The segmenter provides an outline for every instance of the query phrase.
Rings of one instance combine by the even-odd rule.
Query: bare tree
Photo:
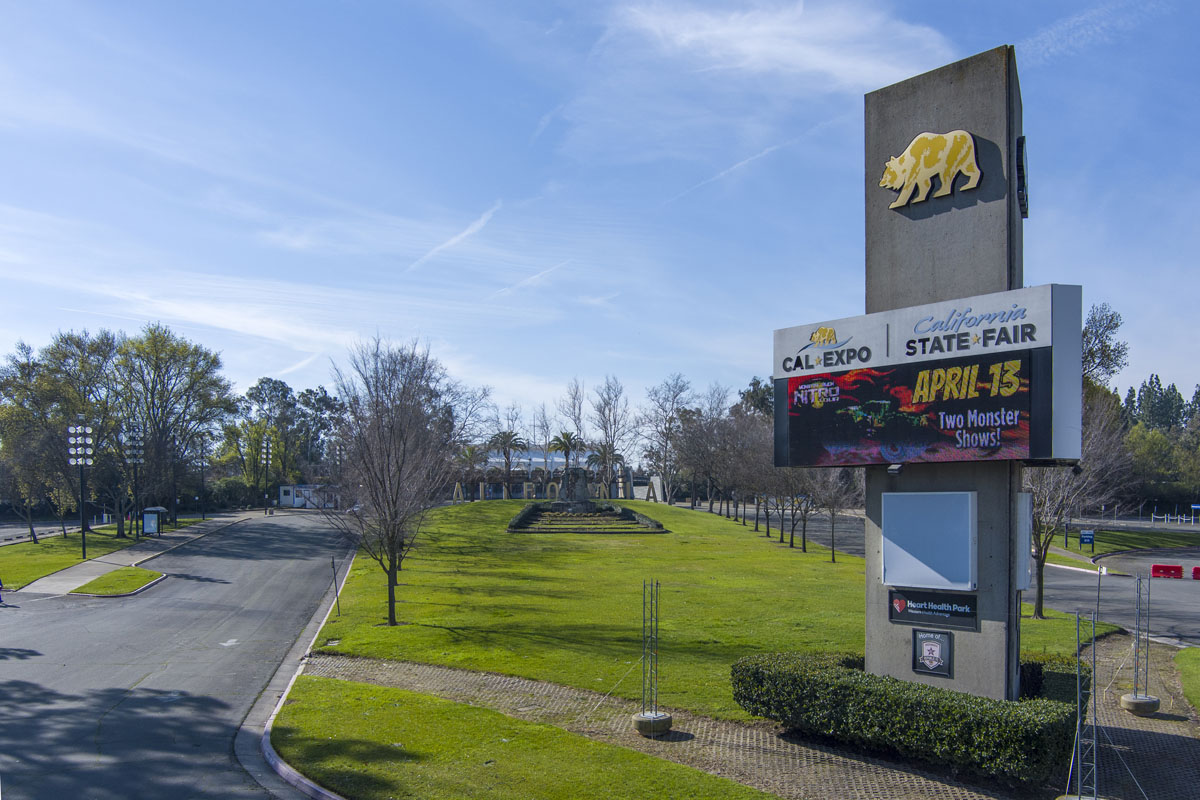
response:
[[[360,546],[387,575],[387,624],[396,625],[395,592],[402,563],[417,541],[428,511],[438,503],[457,466],[453,455],[476,436],[488,395],[486,389],[469,389],[450,379],[441,364],[417,341],[399,348],[377,338],[351,350],[348,370],[333,368],[337,394],[345,404],[345,421],[339,433],[343,453],[337,478],[343,505],[349,509],[346,513],[327,512],[326,519]]]
[[[557,406],[559,413],[572,427],[573,432],[578,439],[586,441],[586,431],[585,408],[586,392],[584,383],[576,377],[568,382],[564,396],[558,399]],[[575,463],[577,467],[580,452],[575,451]]]
[[[782,468],[779,472],[792,473],[788,479],[791,496],[789,546],[794,548],[795,533],[798,522],[801,527],[801,552],[807,552],[807,528],[811,518],[821,507],[813,485],[819,471],[813,468]]]
[[[615,376],[607,375],[603,384],[592,391],[590,419],[596,430],[596,451],[601,483],[609,483],[613,480],[616,464],[624,462],[624,452],[636,430],[633,416],[622,384]]]
[[[638,420],[645,449],[643,454],[652,473],[657,473],[661,478],[663,490],[663,502],[670,504],[673,500],[679,468],[678,442],[681,423],[680,412],[692,402],[691,384],[678,372],[669,376],[660,383],[647,389],[647,402],[642,408]]]
[[[710,513],[713,509],[714,492],[719,488],[719,479],[722,475],[723,433],[721,429],[729,406],[729,388],[714,383],[706,390],[697,408],[680,410],[681,425],[678,450],[680,466],[690,472],[694,480],[698,479],[706,484]]]
[[[856,469],[843,467],[815,469],[811,474],[812,493],[818,505],[829,513],[831,533],[831,562],[836,562],[836,523],[838,514],[845,509],[854,507],[861,503],[864,495],[864,478],[862,468]]]
[[[555,427],[552,419],[548,413],[544,401],[534,410],[531,425],[531,434],[530,438],[531,444],[541,451],[543,459],[543,480],[548,481],[550,476],[550,443],[555,434]]]
[[[1076,467],[1028,467],[1023,470],[1023,482],[1026,490],[1032,493],[1033,519],[1032,537],[1036,570],[1036,592],[1034,618],[1044,618],[1043,598],[1045,562],[1055,533],[1064,529],[1071,515],[1112,501],[1126,478],[1131,460],[1124,444],[1124,431],[1118,397],[1102,389],[1094,387],[1085,392],[1082,421],[1081,459]]]
[[[742,521],[744,525],[748,505],[752,502],[755,508],[755,531],[759,530],[758,514],[763,490],[769,484],[774,472],[772,457],[773,430],[770,416],[747,410],[739,405],[732,410],[728,426],[731,449],[730,458],[730,483],[737,487],[738,495],[742,502]]]

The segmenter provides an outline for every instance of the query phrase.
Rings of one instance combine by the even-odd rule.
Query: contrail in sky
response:
[[[405,271],[411,271],[446,250],[451,248],[477,233],[485,227],[492,217],[502,207],[502,201],[498,200],[477,219],[472,222],[462,231],[434,247],[411,264]]]

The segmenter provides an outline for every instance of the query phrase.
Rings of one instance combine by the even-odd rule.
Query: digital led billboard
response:
[[[1079,366],[1079,295],[1075,287],[1046,286],[776,331],[774,386],[776,415],[775,458],[776,466],[835,466],[992,460],[1048,461],[1077,459],[1081,381]]]
[[[1008,353],[987,357],[972,357],[881,368],[866,368],[787,379],[787,401],[789,464],[824,466],[1000,459],[1022,460],[1030,458],[1030,357],[1023,353]]]

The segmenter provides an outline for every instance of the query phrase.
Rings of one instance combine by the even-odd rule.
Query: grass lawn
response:
[[[1184,694],[1194,710],[1200,711],[1200,648],[1190,647],[1178,651],[1175,655],[1175,664],[1179,672]]]
[[[99,577],[75,589],[71,593],[99,595],[118,595],[130,593],[144,586],[161,577],[162,573],[138,567],[123,567]]]
[[[74,532],[66,536],[41,537],[38,543],[28,542],[0,547],[0,579],[7,590],[16,590],[40,578],[81,562],[81,544],[78,532]],[[95,528],[87,534],[87,546],[89,558],[96,558],[130,546],[137,542],[129,533],[126,538],[116,538],[116,525],[106,525]],[[181,528],[200,521],[200,519],[179,519]]]
[[[1072,529],[1070,539],[1070,546],[1063,548],[1087,557],[1125,550],[1152,548],[1191,547],[1200,547],[1200,531],[1116,531],[1097,529],[1095,533],[1095,551],[1093,555],[1091,545],[1084,545],[1080,551],[1077,530]],[[1054,544],[1062,546],[1062,539],[1060,534],[1055,540]]]
[[[703,772],[613,745],[593,741],[550,726],[512,719],[496,712],[395,689],[302,675],[294,686],[273,730],[272,744],[286,761],[303,767],[310,778],[354,800],[393,798],[454,799],[535,798],[571,800],[661,797],[750,799],[775,797]]]
[[[1098,572],[1099,566],[1089,561],[1076,559],[1053,552],[1047,553],[1047,564],[1054,564],[1079,568]]]
[[[1036,620],[1032,619],[1033,607],[1032,603],[1022,603],[1021,649],[1022,653],[1053,653],[1071,655],[1075,653],[1075,615],[1045,607],[1045,620]],[[1096,637],[1120,630],[1119,626],[1097,620],[1096,625]],[[1085,619],[1081,622],[1081,640],[1085,645],[1090,639],[1090,625],[1089,620]]]
[[[317,641],[319,651],[406,660],[529,677],[634,698],[640,696],[641,610],[643,578],[661,581],[660,703],[723,718],[749,718],[733,701],[728,672],[734,660],[753,653],[786,650],[864,650],[864,561],[843,554],[831,565],[827,549],[810,544],[808,553],[792,550],[723,517],[634,501],[627,504],[663,522],[671,533],[622,535],[508,534],[504,528],[523,500],[466,504],[442,509],[431,516],[427,534],[406,562],[397,587],[399,627],[386,627],[385,580],[379,566],[360,553],[341,599],[342,617],[332,616]],[[1071,653],[1075,642],[1073,619],[1057,614],[1055,620],[1022,622],[1022,638],[1027,650]]]

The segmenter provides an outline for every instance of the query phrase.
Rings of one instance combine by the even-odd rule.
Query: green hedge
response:
[[[1059,654],[1033,653],[1022,653],[1020,666],[1021,674],[1021,697],[1026,698],[1041,697],[1074,705],[1077,687],[1076,658]],[[1087,705],[1090,689],[1090,667],[1084,664],[1082,677],[1083,703]]]
[[[528,525],[532,517],[534,517],[544,504],[533,502],[529,502],[509,521],[507,530],[510,531],[520,530]]]
[[[658,521],[638,512],[610,501],[594,501],[599,508],[620,514],[622,518],[636,521],[640,524],[651,529],[659,531],[665,531],[664,526]]]
[[[863,672],[863,656],[852,654],[775,653],[746,657],[732,665],[733,698],[749,713],[772,719],[798,732],[832,738],[869,749],[963,769],[1016,782],[1041,783],[1064,768],[1069,761],[1075,729],[1075,705],[1044,698],[1033,698],[1016,702],[995,700]]]
[[[661,522],[613,502],[607,501],[593,501],[594,506],[601,510],[605,510],[616,513],[623,519],[636,521],[640,524],[655,531],[666,532]],[[531,502],[526,505],[512,518],[508,524],[507,530],[511,532],[524,529],[538,512],[549,510],[551,506],[551,502]]]

